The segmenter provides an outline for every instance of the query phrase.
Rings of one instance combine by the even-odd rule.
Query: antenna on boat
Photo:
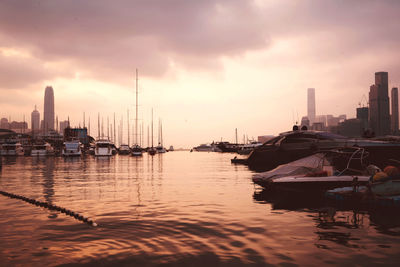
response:
[[[115,119],[115,111],[114,113],[114,141],[113,139],[115,146],[117,144],[116,139],[117,139],[116,136]]]
[[[128,127],[127,125],[128,129],[128,146],[130,146],[130,136],[129,121],[129,109],[127,109],[127,123]]]

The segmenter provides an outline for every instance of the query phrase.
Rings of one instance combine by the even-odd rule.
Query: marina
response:
[[[400,1],[338,1],[332,0],[280,1],[80,1],[23,1],[0,1],[0,266],[114,266],[200,267],[261,266],[400,266],[400,126],[399,104],[400,66],[399,45]]]

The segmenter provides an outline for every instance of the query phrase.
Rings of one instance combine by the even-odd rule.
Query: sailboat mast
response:
[[[127,120],[128,134],[128,146],[130,146],[130,136],[129,121],[129,108],[127,111]]]
[[[152,110],[152,119],[151,134],[151,144],[152,146],[151,147],[153,148],[153,108]]]
[[[137,139],[138,139],[137,135],[138,131],[138,120],[137,122],[138,118],[138,69],[136,69],[136,108],[135,125],[135,142],[136,146],[138,143]]]
[[[98,138],[100,138],[100,116],[98,112]]]
[[[113,140],[115,145],[117,145],[116,129],[115,120],[115,111],[114,113],[114,140]]]

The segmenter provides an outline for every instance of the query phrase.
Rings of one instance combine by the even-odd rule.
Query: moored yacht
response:
[[[1,146],[0,152],[0,156],[23,156],[24,154],[24,150],[21,144],[17,142],[9,142],[11,143],[6,143]]]
[[[67,157],[75,156],[78,157],[82,155],[81,144],[79,140],[72,140],[68,141],[65,141],[63,144],[62,156]]]
[[[261,146],[263,143],[254,141],[256,142],[252,142],[249,144],[245,144],[239,147],[239,150],[236,152],[241,155],[246,155],[250,154],[252,150],[253,150],[257,147]]]
[[[113,154],[112,149],[113,151],[111,142],[107,139],[98,139],[95,144],[96,144],[95,151],[95,156],[112,156]]]
[[[198,146],[193,148],[194,151],[201,152],[211,152],[213,151],[213,147],[210,145],[206,144],[202,144]]]
[[[53,156],[54,154],[54,150],[52,146],[49,143],[46,142],[42,143],[32,144],[31,156]]]
[[[129,155],[130,153],[130,147],[126,144],[121,144],[118,150],[118,154],[123,155]]]
[[[143,150],[140,146],[141,145],[134,145],[131,150],[131,155],[134,156],[142,156]]]
[[[155,150],[156,148],[157,153],[166,153],[166,150],[161,144],[160,142],[158,146],[156,146]]]

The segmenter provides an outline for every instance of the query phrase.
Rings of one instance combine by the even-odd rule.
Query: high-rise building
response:
[[[386,135],[390,134],[390,127],[391,129],[390,120],[389,106],[388,87],[388,72],[375,72],[375,84],[370,86],[369,99],[369,103],[370,107],[369,112],[369,125],[374,132],[378,136]]]
[[[368,129],[368,115],[369,111],[368,107],[360,107],[356,109],[356,118],[360,120],[362,122],[362,126],[363,130],[364,131]]]
[[[69,121],[67,120],[63,121],[60,121],[60,129],[59,127],[60,131],[60,134],[63,135],[64,135],[64,131],[66,127],[67,128],[69,125]]]
[[[44,105],[44,123],[43,128],[44,126],[44,132],[48,134],[49,130],[53,130],[55,129],[54,124],[54,113],[55,115],[54,108],[54,94],[53,89],[50,85],[45,88]]]
[[[32,131],[39,131],[40,129],[40,114],[36,107],[36,105],[35,104],[35,109],[36,110],[32,111],[31,116],[31,127]]]
[[[315,101],[315,89],[313,88],[308,88],[307,101],[307,116],[311,126],[315,121],[316,114]]]
[[[392,110],[391,115],[391,129],[393,134],[397,134],[399,131],[399,116],[398,97],[398,88],[394,87],[391,91],[391,106]]]
[[[10,128],[9,123],[7,118],[2,118],[0,121],[0,128],[4,129],[8,129]]]

